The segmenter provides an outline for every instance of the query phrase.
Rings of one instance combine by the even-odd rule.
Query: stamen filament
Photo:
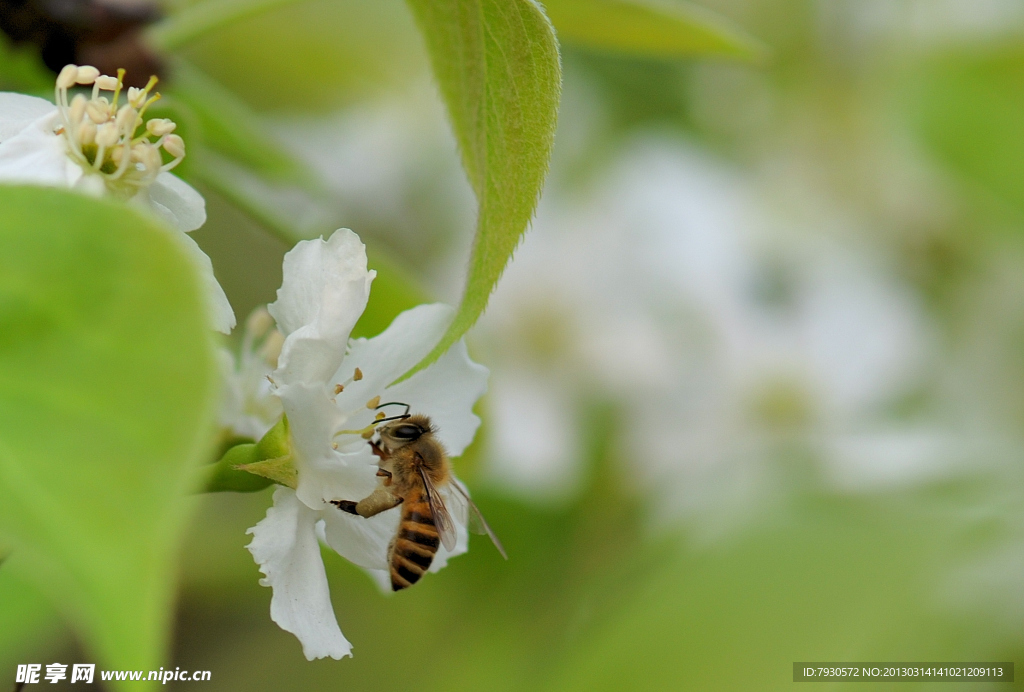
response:
[[[115,106],[118,102],[123,85],[123,81],[126,70],[123,68],[119,68],[117,71],[117,82],[116,87],[113,95],[112,102]]]

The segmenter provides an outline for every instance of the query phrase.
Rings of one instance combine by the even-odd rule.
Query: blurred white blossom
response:
[[[491,399],[497,425],[509,427],[492,435],[492,475],[498,480],[533,473],[533,484],[553,482],[578,463],[567,450],[579,448],[586,429],[575,413],[597,394],[621,403],[620,444],[633,476],[661,497],[660,513],[670,515],[749,505],[753,496],[774,492],[766,462],[778,440],[795,437],[821,457],[825,476],[850,484],[850,475],[883,479],[940,472],[951,458],[946,434],[937,426],[893,425],[886,413],[926,378],[931,361],[931,327],[914,293],[891,276],[870,247],[853,242],[834,218],[817,226],[793,223],[759,196],[756,184],[690,146],[656,138],[632,142],[614,164],[582,193],[547,196],[532,230],[510,265],[482,323],[505,373],[493,383]],[[558,410],[532,432],[552,431],[547,441],[520,442],[522,418],[500,413],[532,409],[536,412]],[[532,445],[544,464],[522,464],[523,445]],[[863,458],[876,456],[880,444],[886,451],[884,469]]]

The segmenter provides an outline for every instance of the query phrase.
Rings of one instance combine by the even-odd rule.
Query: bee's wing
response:
[[[433,516],[434,523],[439,535],[442,545],[449,551],[453,551],[457,541],[457,532],[453,521],[448,511],[441,494],[421,465],[418,470],[424,483],[429,505]]]
[[[509,559],[501,543],[475,504],[470,498],[468,493],[459,480],[452,476],[449,485],[454,488],[455,492],[449,495],[458,518],[474,533],[488,535],[496,548],[505,560]]]

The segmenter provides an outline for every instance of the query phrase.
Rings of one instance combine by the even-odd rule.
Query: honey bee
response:
[[[436,429],[426,415],[409,415],[409,405],[392,402],[376,408],[399,404],[406,407],[405,414],[383,419],[377,422],[393,421],[377,429],[380,442],[369,441],[374,454],[379,458],[377,475],[382,481],[371,494],[358,502],[349,500],[331,500],[342,511],[368,518],[402,504],[402,512],[398,530],[388,546],[388,560],[392,590],[399,591],[417,583],[430,566],[440,544],[450,551],[455,548],[457,535],[456,527],[445,500],[446,495],[460,519],[468,519],[467,525],[478,533],[487,533],[502,556],[507,559],[504,548],[464,489],[451,473],[449,460],[443,446],[436,436]]]

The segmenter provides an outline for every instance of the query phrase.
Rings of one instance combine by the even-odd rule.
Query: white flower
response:
[[[278,488],[267,517],[249,531],[254,537],[249,548],[266,577],[260,583],[274,588],[270,615],[281,627],[299,637],[307,659],[350,656],[351,647],[338,628],[330,602],[317,536],[351,562],[384,575],[388,544],[398,529],[400,507],[368,519],[342,512],[328,502],[337,499],[361,500],[377,486],[377,460],[359,432],[373,422],[375,413],[369,403],[399,401],[409,405],[412,412],[428,415],[439,430],[437,435],[451,456],[459,456],[471,441],[480,422],[471,409],[486,388],[487,369],[470,361],[464,342],[458,343],[430,367],[397,384],[391,384],[422,359],[438,342],[455,312],[445,305],[423,305],[400,314],[385,332],[374,338],[349,341],[350,332],[365,307],[374,273],[367,270],[364,246],[353,232],[339,229],[329,240],[303,241],[285,256],[283,285],[269,310],[285,337],[273,380],[288,419],[298,488]],[[449,557],[467,550],[466,527],[459,526],[459,540],[453,552],[440,547],[430,571],[443,567]]]
[[[72,188],[94,195],[108,195],[146,207],[183,233],[175,234],[201,271],[216,330],[228,333],[236,325],[232,308],[214,276],[211,261],[187,234],[203,225],[206,219],[205,200],[193,188],[169,172],[185,157],[183,139],[174,133],[175,123],[164,119],[143,120],[147,107],[160,96],[150,93],[157,80],[153,77],[146,89],[127,89],[127,103],[120,104],[123,70],[117,78],[100,75],[95,68],[68,65],[57,78],[56,106],[43,99],[16,93],[0,92],[0,184],[29,184]],[[93,86],[91,99],[80,93],[68,102],[68,89],[75,86]],[[161,149],[174,158],[168,163],[162,162]]]
[[[235,435],[260,440],[281,417],[283,411],[280,400],[273,394],[270,376],[276,367],[283,339],[281,333],[274,328],[273,319],[266,308],[258,308],[246,320],[240,352],[237,358],[226,348],[221,348],[221,358],[224,386],[224,392],[220,417],[221,426]]]

